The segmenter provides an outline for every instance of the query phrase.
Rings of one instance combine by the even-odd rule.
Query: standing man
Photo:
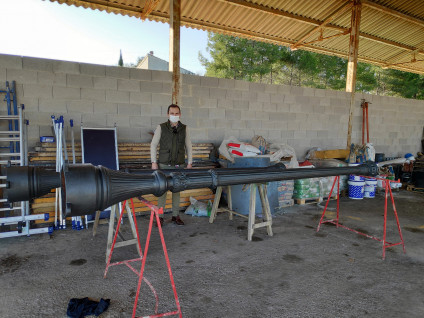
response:
[[[187,158],[188,156],[187,168],[192,169],[192,144],[190,138],[188,127],[180,122],[181,111],[179,106],[175,104],[171,104],[168,108],[167,113],[168,117],[168,121],[157,126],[152,140],[150,149],[151,155],[152,169],[183,169],[186,167],[185,162],[185,155],[187,151]],[[179,192],[175,193],[172,193],[172,222],[178,225],[184,225],[184,223],[179,216],[180,194]],[[158,207],[164,208],[166,203],[166,192],[158,200]],[[157,149],[158,143],[160,147],[159,153],[159,157],[157,160]],[[161,225],[163,225],[163,218],[160,218]]]

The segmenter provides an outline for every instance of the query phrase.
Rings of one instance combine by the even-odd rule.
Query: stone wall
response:
[[[118,141],[149,142],[155,126],[165,120],[167,107],[171,101],[171,73],[167,72],[80,63],[6,55],[0,55],[0,89],[4,89],[5,81],[17,81],[18,104],[25,104],[25,115],[29,122],[29,147],[34,146],[41,136],[52,135],[51,115],[64,115],[67,124],[73,119],[79,134],[80,122],[86,127],[118,127]],[[325,149],[346,148],[350,94],[338,91],[264,84],[191,75],[182,75],[182,122],[189,125],[193,142],[212,142],[219,145],[223,138],[233,135],[243,141],[249,141],[255,135],[262,135],[267,141],[288,144],[294,147],[299,158],[303,157],[307,149],[314,147]],[[424,101],[361,94],[357,94],[353,122],[352,142],[361,142],[362,110],[360,106],[361,97],[372,103],[369,108],[370,139],[378,152],[383,152],[388,156],[402,156],[407,152],[415,153],[421,150],[421,140],[424,123]]]

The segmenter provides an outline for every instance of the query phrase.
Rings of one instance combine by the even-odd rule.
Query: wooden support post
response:
[[[180,29],[181,7],[181,0],[169,0],[170,7],[169,9],[170,13],[170,17],[169,50],[170,55],[169,60],[169,71],[172,72],[172,103],[177,105],[181,105],[181,96],[180,69]]]
[[[213,223],[218,211],[218,208],[222,192],[222,187],[220,186],[218,187],[217,187],[213,204],[210,217],[209,220],[210,223]]]
[[[350,92],[351,96],[349,112],[348,132],[347,139],[347,148],[349,148],[351,144],[352,130],[352,123],[354,107],[355,97],[356,74],[357,68],[357,63],[359,40],[360,23],[361,13],[361,0],[354,0],[354,5],[352,9],[351,18],[351,30],[349,44],[348,66],[347,71],[346,88],[346,92]]]
[[[113,243],[115,248],[126,246],[134,244],[137,246],[137,250],[140,257],[141,257],[142,253],[137,237],[137,233],[135,223],[135,219],[135,215],[133,210],[132,212],[129,201],[125,201],[124,203],[127,213],[128,218],[130,223],[132,234],[132,239],[124,240],[120,242],[113,242],[114,232],[116,231],[120,231],[120,227],[117,223],[116,230],[115,227],[115,218],[118,223],[118,219],[120,219],[120,213],[124,213],[124,210],[119,211],[119,205],[117,204],[112,206],[109,219],[109,225],[107,242],[106,255],[106,263],[108,262],[109,258],[112,249]],[[121,237],[123,239],[122,234],[118,233]]]
[[[267,233],[269,236],[273,236],[272,227],[272,216],[271,214],[269,202],[267,194],[267,188],[266,184],[260,184],[258,188],[262,206],[262,211],[265,221],[266,225],[264,224],[265,225],[267,229]]]
[[[227,204],[229,212],[229,219],[232,220],[233,220],[233,213],[234,215],[232,208],[232,201],[231,186],[227,186]],[[423,132],[424,134],[424,129]]]
[[[248,241],[251,241],[253,236],[255,221],[256,211],[255,213],[256,203],[256,190],[258,185],[256,184],[251,184],[250,187],[250,197],[249,206],[248,225],[248,238],[247,236]]]

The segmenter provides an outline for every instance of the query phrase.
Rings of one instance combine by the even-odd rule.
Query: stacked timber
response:
[[[132,168],[137,169],[149,169],[151,164],[150,159],[150,143],[118,143],[118,154],[120,169]],[[29,153],[29,159],[30,165],[34,165],[55,166],[56,154],[56,143],[40,143],[35,147],[35,151]],[[211,143],[193,143],[193,166],[200,168],[214,168],[218,166],[214,161],[210,159],[214,154],[214,145]],[[81,163],[82,159],[81,144],[76,142],[75,147],[75,153],[76,163]],[[72,148],[69,144],[67,147],[67,155],[69,162],[72,162]]]
[[[53,223],[55,214],[55,194],[53,189],[52,192],[42,197],[34,199],[31,205],[31,214],[41,214],[48,213],[50,217],[46,222],[44,219],[34,221],[36,224],[43,223]],[[180,210],[183,210],[190,205],[190,197],[194,197],[196,200],[200,200],[206,202],[210,199],[213,203],[214,197],[213,191],[207,188],[187,190],[180,193]],[[136,215],[142,215],[150,212],[150,208],[136,198],[133,199],[134,204],[134,208]],[[172,207],[172,192],[167,192],[165,211],[171,211]],[[152,203],[152,204],[157,205],[157,200],[158,198],[153,195],[145,195],[144,198]],[[70,222],[71,218],[66,219]]]

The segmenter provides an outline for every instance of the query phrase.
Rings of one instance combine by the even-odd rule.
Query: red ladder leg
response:
[[[389,188],[390,192],[390,195],[392,203],[394,213],[396,221],[399,234],[404,253],[406,253],[403,237],[401,230],[398,216],[394,201],[393,195],[391,189],[392,188]]]
[[[330,201],[331,196],[336,182],[337,181],[339,180],[339,176],[336,176],[334,181],[329,195],[323,212],[318,226],[317,229],[317,233],[320,229],[320,227],[323,222],[322,222],[324,218],[328,205]],[[339,206],[339,195],[337,192],[337,206]],[[338,207],[337,209],[337,227],[338,225],[338,216],[339,218]],[[338,188],[339,190],[339,186],[338,184]]]

